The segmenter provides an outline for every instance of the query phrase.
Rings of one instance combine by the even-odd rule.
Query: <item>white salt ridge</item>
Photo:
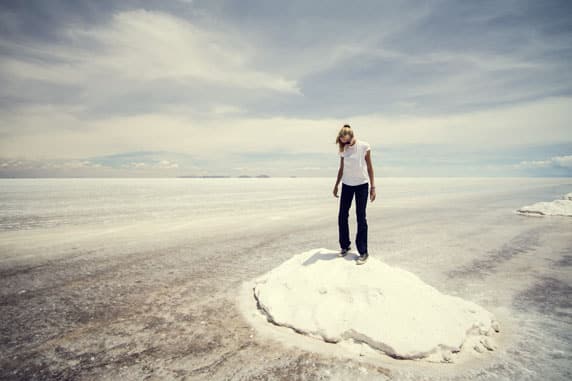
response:
[[[540,216],[545,215],[549,215],[572,216],[572,191],[563,196],[563,198],[548,202],[538,202],[531,205],[524,206],[516,210],[517,213],[525,215],[535,215]]]
[[[334,343],[349,341],[365,343],[375,350],[398,359],[423,359],[429,361],[454,362],[454,354],[467,348],[475,354],[494,350],[496,346],[493,337],[499,330],[499,324],[491,313],[474,303],[458,297],[443,294],[412,273],[399,268],[390,266],[371,256],[364,265],[355,265],[351,253],[345,258],[337,257],[337,252],[322,248],[307,251],[294,256],[279,266],[254,280],[253,292],[259,309],[274,324],[291,328],[299,333]]]

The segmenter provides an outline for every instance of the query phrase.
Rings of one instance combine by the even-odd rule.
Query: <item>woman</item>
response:
[[[376,195],[375,190],[374,173],[371,161],[370,145],[366,142],[355,138],[351,126],[347,124],[339,130],[336,142],[339,147],[340,165],[336,182],[333,192],[334,196],[338,198],[338,186],[341,180],[342,184],[341,198],[339,205],[338,221],[339,235],[339,242],[341,249],[339,256],[344,257],[350,249],[349,225],[348,220],[350,208],[354,194],[356,199],[357,232],[355,241],[359,255],[356,264],[364,264],[368,257],[367,240],[368,227],[366,217],[366,210],[368,190],[371,184],[370,195],[371,203],[375,200]]]

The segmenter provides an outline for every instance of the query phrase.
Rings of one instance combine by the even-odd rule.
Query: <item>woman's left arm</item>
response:
[[[375,183],[374,172],[371,157],[371,149],[366,150],[365,159],[367,165],[367,169],[370,181],[370,198],[372,202],[375,200],[376,194]]]

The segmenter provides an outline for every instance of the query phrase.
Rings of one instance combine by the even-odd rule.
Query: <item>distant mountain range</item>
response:
[[[236,176],[216,175],[195,175],[181,176],[177,176],[177,178],[232,178],[230,177],[239,178],[270,178],[271,176],[263,174],[259,174],[261,175],[253,176],[244,175]]]

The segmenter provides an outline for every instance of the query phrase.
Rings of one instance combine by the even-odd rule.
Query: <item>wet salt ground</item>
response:
[[[257,179],[258,183],[216,179],[199,184],[173,181],[129,180],[137,183],[67,181],[1,184],[2,220],[7,223],[0,236],[0,334],[0,366],[2,379],[285,379],[417,379],[421,373],[413,364],[394,368],[323,357],[258,337],[239,314],[233,302],[240,284],[279,265],[293,254],[316,247],[337,248],[336,201],[331,195],[332,179]],[[572,189],[572,179],[378,179],[378,200],[368,204],[370,254],[413,272],[441,291],[468,299],[507,318],[500,326],[511,327],[506,346],[491,354],[479,369],[458,369],[452,374],[433,375],[430,379],[531,379],[563,380],[571,378],[571,304],[572,219],[564,217],[535,218],[512,214],[512,210],[532,202],[555,199]],[[82,186],[88,186],[102,201],[82,200]],[[356,232],[354,206],[349,213],[352,242]],[[49,197],[55,198],[71,208],[55,208]],[[200,198],[200,205],[191,205],[195,195]],[[99,224],[90,224],[90,214]]]

